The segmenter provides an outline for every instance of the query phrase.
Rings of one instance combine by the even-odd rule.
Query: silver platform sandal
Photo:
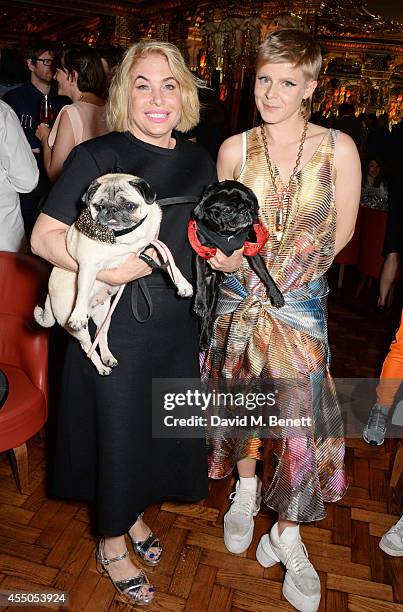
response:
[[[154,599],[153,594],[155,590],[150,583],[145,573],[141,570],[137,576],[120,580],[113,580],[106,568],[112,563],[120,561],[127,557],[129,553],[127,549],[123,554],[109,559],[104,556],[104,539],[99,540],[96,552],[97,570],[102,574],[106,573],[119,594],[119,599],[126,604],[133,606],[142,606],[149,605]],[[143,588],[147,586],[148,594],[141,593]]]
[[[162,548],[159,540],[157,536],[151,531],[149,535],[143,540],[137,541],[133,538],[129,531],[129,536],[132,542],[134,552],[144,563],[150,566],[154,566],[158,565],[161,560],[162,552]],[[148,552],[153,548],[159,548],[160,552],[157,554],[153,552]],[[141,513],[137,519],[142,518],[144,513]]]

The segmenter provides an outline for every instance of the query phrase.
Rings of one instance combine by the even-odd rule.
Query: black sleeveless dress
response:
[[[191,311],[191,298],[178,298],[175,288],[162,272],[153,272],[146,280],[153,304],[153,314],[146,323],[138,323],[133,316],[130,303],[130,288],[128,284],[113,315],[109,333],[109,347],[120,363],[108,377],[101,377],[75,340],[70,337],[65,361],[58,418],[56,448],[51,493],[59,497],[95,501],[96,528],[99,533],[110,536],[117,536],[127,532],[140,513],[150,504],[165,500],[197,501],[207,496],[207,460],[204,440],[153,439],[151,423],[151,395],[153,378],[199,378],[197,321]],[[192,257],[186,230],[190,212],[206,186],[216,180],[215,166],[207,153],[200,147],[175,133],[176,147],[171,150],[158,147],[139,140],[128,133],[115,132],[83,143],[74,149],[65,163],[64,172],[53,188],[43,209],[44,213],[69,225],[75,221],[82,207],[81,196],[94,178],[115,170],[137,175],[147,180],[155,192],[164,213],[159,238],[169,246],[182,273],[190,280],[192,275]]]

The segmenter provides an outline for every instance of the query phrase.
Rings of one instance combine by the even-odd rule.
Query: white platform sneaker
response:
[[[254,484],[252,478],[247,480],[251,481],[252,486],[245,487],[241,486],[238,480],[235,491],[230,496],[232,503],[230,508],[224,517],[224,540],[226,547],[230,552],[238,554],[244,552],[249,546],[253,538],[254,524],[253,518],[259,512],[261,500],[261,481],[256,475]]]
[[[256,558],[261,565],[266,568],[271,566],[278,562],[282,562],[287,569],[282,590],[285,597],[296,609],[302,612],[317,612],[321,597],[319,577],[308,558],[308,554],[299,534],[299,526],[286,528],[279,538],[278,533],[278,524],[276,523],[269,534],[264,535],[261,539],[256,552]]]
[[[403,556],[403,514],[399,521],[388,530],[382,537],[379,543],[381,549],[388,554],[392,556],[399,557]]]

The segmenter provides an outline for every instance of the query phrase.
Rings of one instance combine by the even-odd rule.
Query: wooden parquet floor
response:
[[[322,587],[321,612],[403,612],[403,558],[388,557],[378,547],[379,538],[401,515],[401,483],[393,490],[388,487],[394,446],[391,442],[380,448],[372,448],[359,439],[347,440],[346,466],[350,485],[347,494],[339,503],[327,505],[327,519],[302,527],[302,535],[312,561],[320,576]],[[159,569],[147,572],[158,590],[156,603],[147,608],[152,612],[262,612],[294,609],[282,598],[281,587],[284,572],[280,564],[265,570],[254,560],[257,541],[276,519],[271,511],[263,509],[256,519],[254,540],[248,552],[238,556],[229,554],[224,547],[222,522],[234,480],[228,479],[211,483],[209,498],[199,505],[165,504],[147,509],[145,519],[159,535],[165,546],[164,556]],[[29,442],[30,470],[29,494],[18,494],[6,453],[0,456],[0,591],[49,592],[69,591],[69,606],[52,608],[86,612],[117,611],[128,609],[118,599],[110,581],[96,572],[94,557],[94,539],[90,531],[88,510],[84,504],[48,499],[45,493],[45,442],[37,436]],[[356,278],[347,273],[347,284],[341,293],[333,292],[330,302],[329,332],[333,355],[333,372],[335,376],[373,376],[377,373],[398,320],[399,303],[387,317],[378,317],[373,313],[374,292],[364,293],[359,304],[348,297]],[[45,606],[33,605],[30,610],[47,610]],[[27,608],[7,607],[9,611]]]

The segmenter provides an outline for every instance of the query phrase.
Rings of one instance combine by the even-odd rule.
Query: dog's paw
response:
[[[202,318],[206,315],[207,311],[206,304],[196,303],[196,301],[193,307],[193,310],[198,317]]]
[[[272,296],[271,297],[271,302],[273,306],[277,308],[282,308],[280,307],[284,306],[285,302],[283,295],[280,293],[277,294],[277,293]]]
[[[109,355],[101,356],[101,357],[103,364],[111,368],[113,368],[117,366],[118,364],[118,362],[116,358],[111,354]]]
[[[193,290],[192,286],[188,281],[184,280],[180,282],[179,282],[177,286],[177,292],[180,297],[191,297],[193,294]]]
[[[196,293],[193,305],[193,310],[197,316],[203,319],[206,315],[208,311],[208,307],[206,301],[206,297],[204,293],[200,294],[201,293],[197,292]]]
[[[98,373],[102,376],[106,376],[110,374],[112,372],[112,368],[105,365],[100,365],[102,366],[97,366]]]
[[[86,329],[88,324],[88,320],[86,317],[84,320],[80,320],[76,318],[70,318],[68,321],[68,325],[71,329],[75,331],[79,331],[83,329]]]

